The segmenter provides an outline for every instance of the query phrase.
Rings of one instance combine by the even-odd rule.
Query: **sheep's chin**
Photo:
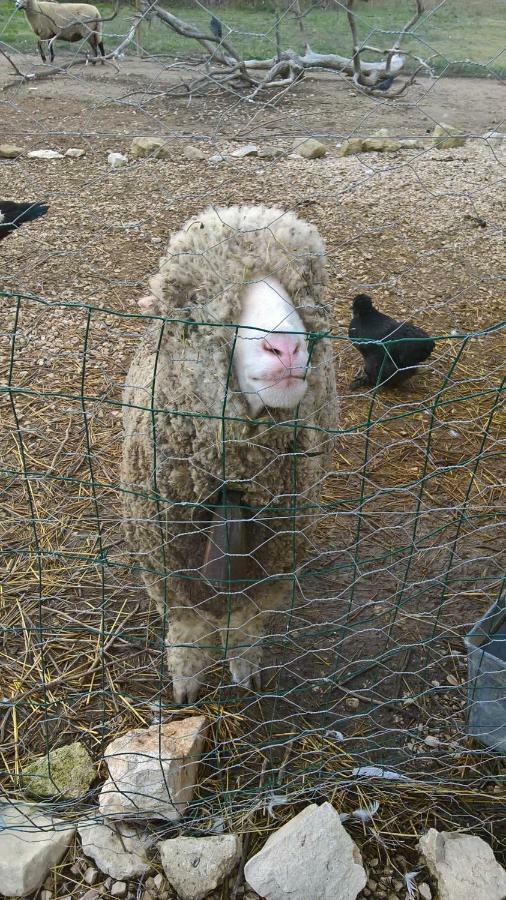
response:
[[[297,381],[289,386],[277,385],[262,385],[257,382],[251,383],[243,387],[243,392],[253,415],[258,414],[263,407],[274,409],[290,410],[295,409],[302,400],[307,390],[308,384],[307,380],[297,379]]]

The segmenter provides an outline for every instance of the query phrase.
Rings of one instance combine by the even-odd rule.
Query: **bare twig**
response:
[[[386,74],[389,75],[390,73],[391,62],[394,56],[399,50],[402,40],[406,36],[421,17],[425,11],[423,4],[423,0],[415,0],[416,4],[416,12],[404,27],[397,39],[394,45],[388,53],[386,61]]]
[[[32,77],[23,73],[17,66],[9,55],[0,47],[0,52],[13,68],[18,75],[24,79],[28,79]]]
[[[354,0],[347,0],[346,5],[348,21],[352,35],[353,49],[352,63],[354,75],[359,78],[361,74],[361,65],[358,42],[358,36],[356,26],[354,13],[352,11]]]

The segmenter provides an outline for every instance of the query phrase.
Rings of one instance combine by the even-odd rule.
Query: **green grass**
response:
[[[503,0],[448,0],[440,7],[440,0],[427,0],[428,11],[416,27],[416,34],[404,43],[404,47],[420,57],[429,58],[436,71],[454,74],[506,76],[506,6]],[[247,57],[273,56],[275,52],[274,5],[266,1],[262,7],[243,6],[233,3],[218,11],[222,22],[231,29],[230,39],[237,49]],[[366,43],[381,47],[389,47],[406,22],[414,7],[413,0],[375,0],[369,3],[356,3],[356,13],[360,39]],[[350,55],[351,40],[345,14],[338,6],[327,10],[315,9],[305,19],[306,35],[314,50]],[[194,41],[182,39],[156,19],[151,24],[145,25],[142,37],[143,48],[150,54],[183,56],[199,54],[201,49]],[[25,50],[36,49],[34,37],[23,14],[15,10],[12,0],[0,0],[0,40],[5,44]],[[104,25],[107,49],[112,49],[128,31],[133,10],[123,6],[117,17]],[[197,3],[181,6],[167,3],[167,10],[208,31],[210,14]],[[282,46],[302,50],[302,45],[298,24],[289,13],[285,13],[281,24]],[[97,3],[105,18],[112,13],[112,4]]]

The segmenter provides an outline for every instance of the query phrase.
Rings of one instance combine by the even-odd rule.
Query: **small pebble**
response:
[[[428,884],[423,882],[418,885],[418,889],[419,897],[423,900],[432,900],[432,893],[430,888]]]
[[[346,700],[346,705],[349,709],[354,710],[358,709],[360,702],[358,698],[352,697],[348,697]]]
[[[450,674],[449,674],[446,679],[449,684],[455,686],[459,686],[460,682],[458,680],[454,675]]]
[[[164,877],[162,873],[158,873],[153,879],[153,883],[156,890],[162,890],[165,886],[166,882]]]
[[[439,739],[435,736],[431,735],[427,735],[424,739],[424,743],[428,746],[431,747],[437,747],[440,743]]]
[[[98,879],[99,875],[98,870],[93,867],[88,867],[85,872],[83,877],[85,882],[90,886],[95,884]]]
[[[127,890],[127,886],[126,882],[122,881],[115,881],[110,889],[110,893],[112,897],[118,898],[122,898],[126,896]]]
[[[40,892],[40,900],[53,900],[53,892],[45,889]]]

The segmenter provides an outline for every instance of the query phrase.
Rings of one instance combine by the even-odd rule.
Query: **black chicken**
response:
[[[376,310],[369,295],[359,294],[353,299],[353,314],[348,333],[353,344],[364,357],[364,369],[353,380],[350,387],[374,386],[381,384],[390,387],[396,386],[411,377],[422,362],[428,358],[434,349],[435,343],[425,331],[410,323],[400,323]],[[375,341],[381,343],[369,343]]]
[[[221,40],[223,36],[223,33],[221,21],[217,17],[213,15],[210,21],[210,27],[212,32],[217,38]]]
[[[388,91],[394,82],[394,77],[390,77],[377,81],[373,86],[373,90],[378,91]]]
[[[40,203],[18,203],[11,201],[0,201],[0,240],[4,239],[6,236],[23,224],[34,220],[44,215],[48,210],[48,206]]]

